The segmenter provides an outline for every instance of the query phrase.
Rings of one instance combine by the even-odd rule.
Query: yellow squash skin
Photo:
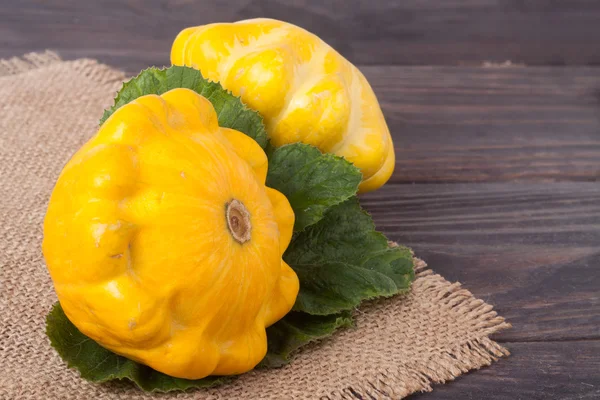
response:
[[[210,80],[217,81],[263,115],[271,141],[276,146],[297,142],[312,144],[321,150],[343,156],[359,168],[363,175],[360,192],[372,191],[383,185],[393,173],[395,162],[395,153],[390,133],[373,90],[361,72],[341,55],[315,35],[289,23],[268,19],[253,19],[232,23],[218,23],[184,29],[175,39],[171,53],[171,64],[188,66],[198,69]]]
[[[211,375],[239,374],[252,369],[266,354],[266,327],[283,317],[294,304],[300,286],[296,274],[281,258],[291,239],[295,215],[284,195],[265,186],[268,158],[255,141],[238,131],[219,127],[213,106],[207,99],[187,89],[174,89],[160,96],[143,96],[117,110],[102,126],[98,133],[74,155],[62,171],[50,200],[44,224],[43,252],[61,304],[67,316],[82,332],[108,349],[175,377],[196,379]]]

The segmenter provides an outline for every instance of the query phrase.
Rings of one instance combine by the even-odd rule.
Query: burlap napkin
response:
[[[146,394],[125,383],[92,384],[80,378],[77,372],[68,368],[51,347],[45,335],[45,317],[56,299],[41,253],[42,222],[51,190],[62,167],[69,158],[96,130],[103,109],[111,104],[114,95],[125,77],[123,73],[88,59],[64,62],[55,54],[46,52],[0,62],[0,175],[1,179],[0,226],[1,287],[0,302],[0,399],[145,399],[153,397],[167,397],[205,399],[398,399],[417,391],[431,391],[431,384],[448,381],[465,372],[484,366],[509,353],[488,336],[510,326],[487,305],[456,283],[450,283],[427,268],[424,262],[416,259],[417,277],[409,294],[368,304],[356,311],[356,327],[343,331],[331,338],[310,346],[299,354],[291,364],[281,369],[255,371],[221,388],[173,394]]]

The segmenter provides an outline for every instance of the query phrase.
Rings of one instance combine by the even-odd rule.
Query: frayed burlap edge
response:
[[[13,57],[9,59],[0,59],[0,76],[12,75],[24,72],[46,66],[62,61],[58,54],[52,51],[46,50],[45,52],[37,53],[35,52],[26,54],[20,57]]]
[[[424,363],[409,363],[401,365],[397,370],[390,368],[366,379],[357,377],[361,382],[355,382],[343,389],[333,392],[320,400],[375,399],[399,399],[418,392],[433,392],[433,384],[441,384],[452,381],[461,375],[490,365],[503,357],[509,357],[510,351],[488,337],[493,334],[512,327],[503,317],[499,316],[492,306],[477,298],[459,283],[450,283],[440,275],[433,272],[423,260],[415,257],[413,252],[414,261],[415,279],[413,284],[422,285],[434,292],[441,303],[454,309],[461,314],[468,314],[474,320],[479,322],[478,327],[484,329],[485,335],[464,342],[452,349],[446,349],[434,354]],[[383,299],[366,306],[361,312],[366,312],[374,304],[389,300]],[[391,247],[397,247],[397,243],[389,242]]]
[[[0,78],[24,73],[59,63],[68,63],[72,64],[88,78],[96,82],[103,84],[110,84],[119,81],[123,81],[127,76],[124,72],[100,63],[93,59],[83,58],[71,61],[65,61],[56,53],[49,50],[42,52],[34,52],[26,54],[20,57],[13,57],[9,59],[0,59]]]
[[[510,355],[509,351],[492,340],[486,337],[467,342],[449,352],[440,353],[424,367],[420,365],[412,367],[408,365],[401,371],[388,370],[360,384],[355,384],[343,390],[337,391],[326,397],[323,397],[319,400],[343,400],[354,399],[358,400],[371,399],[400,399],[418,392],[433,392],[433,384],[441,384],[452,381],[461,375],[490,365],[502,357],[506,357]],[[509,325],[498,329],[504,329],[510,327]]]

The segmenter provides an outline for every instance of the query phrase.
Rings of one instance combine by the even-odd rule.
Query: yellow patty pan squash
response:
[[[243,373],[255,367],[267,353],[265,328],[283,317],[294,304],[299,288],[297,275],[281,258],[291,239],[294,216],[288,200],[278,191],[265,187],[268,159],[257,143],[238,131],[219,127],[215,110],[207,99],[188,89],[174,89],[160,96],[147,95],[121,107],[104,123],[97,134],[75,154],[62,171],[50,200],[44,224],[43,252],[60,302],[67,316],[80,331],[108,349],[174,377],[196,379],[211,375],[226,375]]]
[[[171,62],[175,65],[183,65],[199,69],[206,78],[219,82],[248,105],[262,114],[270,139],[275,146],[298,142],[314,145],[324,152],[330,152],[346,158],[361,170],[363,177],[359,190],[365,192],[379,188],[390,178],[395,165],[394,147],[388,128],[374,92],[361,72],[341,55],[315,35],[289,23],[268,19],[252,19],[233,23],[218,23],[184,29],[175,39],[171,53]]]

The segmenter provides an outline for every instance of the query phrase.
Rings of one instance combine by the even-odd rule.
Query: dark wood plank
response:
[[[549,67],[503,68],[363,66],[363,70],[377,93],[395,140],[398,155],[396,170],[391,182],[475,182],[504,181],[597,181],[600,177],[600,67],[555,68]],[[1,49],[11,55],[17,54],[11,43],[34,37],[37,44],[50,40],[57,46],[69,46],[61,48],[61,55],[69,57],[97,57],[113,65],[130,67],[123,60],[141,61],[136,57],[144,57],[141,65],[167,64],[168,45],[160,45],[160,38],[174,35],[179,28],[168,24],[149,27],[148,23],[166,14],[170,18],[189,18],[191,4],[163,2],[164,11],[152,3],[120,2],[80,2],[73,4],[65,0],[45,4],[29,1],[0,3],[0,15],[6,14],[6,23],[0,25],[0,37],[8,44]],[[201,17],[224,21],[231,11],[247,9],[234,2],[226,7],[215,5],[208,7]],[[82,32],[72,33],[69,29],[88,29],[93,31],[94,42]],[[130,40],[112,36],[120,29],[128,29]],[[165,55],[163,61],[152,62],[157,52]],[[45,23],[35,23],[36,19],[43,19]]]
[[[187,26],[257,17],[268,17],[287,20],[315,32],[352,61],[359,64],[447,65],[479,65],[485,61],[523,63],[530,65],[600,65],[600,2],[593,0],[447,0],[442,2],[437,0],[268,0],[192,1],[170,0],[112,0],[90,1],[66,0],[5,0],[0,3],[0,58],[52,47],[67,58],[90,57],[134,71],[148,66],[168,63],[169,47],[177,32]]]
[[[390,182],[403,183],[425,183],[515,181],[600,181],[600,67],[526,67],[504,68],[444,67],[406,67],[364,66],[363,70],[378,96],[395,142],[397,158],[396,169]]]
[[[424,259],[432,269],[451,281],[460,281],[478,297],[495,306],[496,310],[513,324],[513,328],[503,332],[494,338],[502,342],[522,341],[600,339],[600,185],[593,183],[555,183],[551,184],[466,184],[440,185],[388,185],[379,191],[362,196],[362,204],[373,216],[378,228],[395,241],[412,247],[418,256]]]
[[[377,94],[395,141],[397,160],[393,182],[467,182],[528,180],[545,181],[567,180],[592,181],[600,179],[600,68],[562,68],[540,67],[510,68],[400,67],[382,67],[362,67]]]
[[[600,341],[583,341],[578,342],[514,343],[506,344],[512,355],[488,368],[460,376],[449,385],[436,385],[431,393],[408,396],[409,400],[448,400],[452,399],[477,400],[483,399],[512,400],[591,400],[600,398]]]

